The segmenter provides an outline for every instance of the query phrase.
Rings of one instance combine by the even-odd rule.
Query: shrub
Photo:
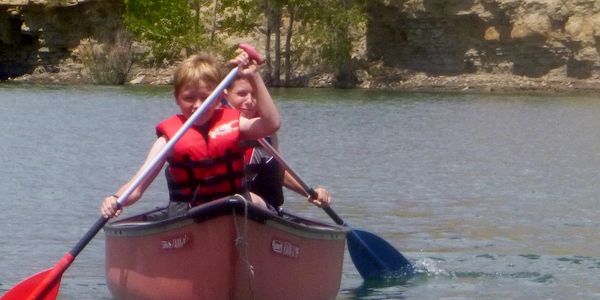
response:
[[[81,60],[88,75],[93,82],[99,84],[124,84],[127,80],[133,62],[132,45],[132,38],[127,32],[121,31],[116,34],[113,40],[106,43],[101,43],[93,39],[89,39],[82,42],[80,53]]]

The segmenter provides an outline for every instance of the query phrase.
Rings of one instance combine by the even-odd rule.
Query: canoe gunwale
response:
[[[242,196],[235,195],[210,202],[190,209],[187,214],[158,221],[143,221],[149,212],[112,222],[104,227],[105,235],[110,236],[141,236],[159,233],[187,226],[196,223],[202,223],[222,216],[235,214],[242,218],[246,217],[250,220],[273,227],[295,235],[314,239],[337,240],[345,239],[349,231],[348,227],[320,222],[296,215],[284,209],[281,216],[248,203]]]

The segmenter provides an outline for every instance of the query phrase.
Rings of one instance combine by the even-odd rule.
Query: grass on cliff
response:
[[[116,34],[114,39],[109,43],[102,44],[93,39],[89,39],[82,42],[80,49],[80,56],[85,70],[90,79],[96,84],[117,85],[123,84],[127,81],[129,72],[133,63],[132,39],[130,35],[125,32],[120,32]]]

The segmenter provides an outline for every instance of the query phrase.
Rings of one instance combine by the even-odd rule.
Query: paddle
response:
[[[21,300],[25,299],[38,300],[51,300],[56,299],[60,285],[60,279],[67,268],[71,265],[75,258],[107,222],[108,218],[100,217],[79,242],[52,267],[37,273],[25,279],[9,290],[6,294],[2,296],[1,300]],[[168,153],[174,145],[193,124],[208,108],[212,103],[218,99],[222,91],[236,78],[238,71],[238,67],[234,67],[228,74],[206,99],[202,104],[190,117],[157,155],[144,169],[128,188],[117,200],[117,205],[120,209],[124,200],[128,198],[131,194],[164,160]],[[249,57],[259,63],[263,60],[252,46],[245,44],[241,44],[238,46],[248,53]]]
[[[351,229],[347,236],[348,248],[350,254],[353,262],[360,275],[366,280],[403,277],[413,274],[414,268],[412,264],[399,252],[394,247],[384,240],[374,234],[364,231],[355,229]],[[303,181],[300,177],[287,163],[274,147],[270,145],[265,139],[259,139],[259,142],[290,174],[312,198],[317,198],[318,194]],[[330,206],[323,207],[323,209],[337,224],[350,227]]]

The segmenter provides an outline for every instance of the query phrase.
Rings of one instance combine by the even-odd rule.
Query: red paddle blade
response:
[[[23,280],[16,285],[0,298],[2,300],[21,300],[28,299],[32,296],[32,292],[49,276],[53,269],[52,268],[39,272]],[[55,280],[48,288],[45,292],[45,294],[40,296],[37,300],[52,300],[56,299],[60,286],[60,277],[59,280]]]
[[[1,297],[0,300],[55,300],[57,296],[60,286],[60,282],[62,275],[74,260],[74,255],[67,253],[51,268],[35,274],[23,280]]]

